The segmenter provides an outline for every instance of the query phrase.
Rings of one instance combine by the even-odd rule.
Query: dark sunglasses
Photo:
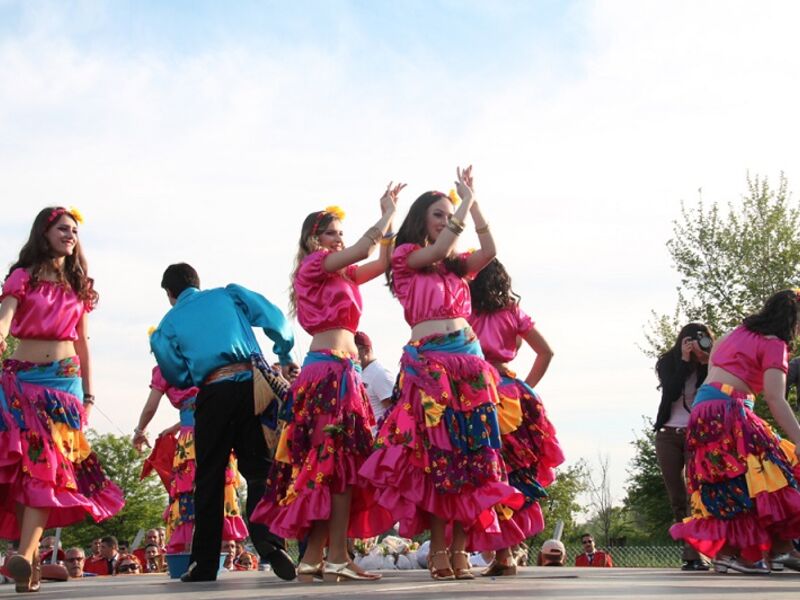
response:
[[[593,540],[589,539],[585,540],[582,540],[582,544],[588,544],[593,543]]]
[[[128,565],[123,565],[119,567],[118,571],[121,573],[125,573],[138,570],[139,566],[135,564],[126,564]]]

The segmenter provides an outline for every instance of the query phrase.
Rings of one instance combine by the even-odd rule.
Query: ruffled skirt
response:
[[[359,474],[359,470],[372,451],[371,427],[374,423],[374,417],[359,374],[360,369],[351,357],[328,351],[309,352],[299,376],[292,386],[290,396],[281,416],[286,424],[281,434],[264,496],[251,516],[251,521],[266,524],[273,533],[285,538],[304,539],[315,521],[331,519],[331,494],[342,494],[350,487],[352,493],[347,537],[360,538],[376,536],[390,529],[394,521],[390,513],[377,504],[373,487]]]
[[[190,426],[182,426],[179,431],[172,466],[172,475],[169,486],[170,503],[163,516],[166,522],[167,546],[167,553],[185,552],[190,550],[194,529],[195,512],[194,507],[194,486],[196,466],[194,439],[194,428]],[[225,474],[223,531],[221,539],[241,541],[247,537],[248,531],[239,509],[238,494],[239,479],[235,457],[232,453]]]
[[[794,445],[778,436],[769,425],[752,411],[752,397],[734,390],[730,386],[714,383],[701,386],[692,409],[687,431],[688,462],[686,467],[688,491],[691,497],[691,516],[669,529],[673,538],[684,540],[706,556],[716,556],[726,544],[736,549],[745,560],[756,561],[771,549],[773,537],[788,540],[800,537],[800,466],[796,459]]]
[[[45,528],[62,527],[79,522],[89,515],[98,522],[113,516],[125,505],[122,491],[106,477],[96,456],[92,451],[83,433],[85,418],[82,402],[83,395],[78,357],[72,357],[50,363],[32,363],[9,359],[4,361],[0,382],[0,500],[0,538],[16,539],[21,535],[16,513],[16,504],[50,510]]]
[[[430,515],[463,526],[475,549],[491,549],[483,546],[494,535],[492,544],[509,545],[522,541],[524,537],[519,527],[511,525],[510,514],[524,505],[524,496],[508,483],[505,465],[500,454],[501,441],[497,412],[497,371],[484,360],[475,336],[470,327],[451,334],[431,336],[406,346],[401,361],[401,371],[395,404],[379,430],[374,452],[361,469],[360,474],[378,488],[378,500],[400,523],[400,536],[411,537],[430,528]]]

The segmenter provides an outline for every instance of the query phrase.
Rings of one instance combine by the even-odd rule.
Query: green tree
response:
[[[585,460],[580,460],[575,463],[557,470],[555,481],[547,489],[548,496],[540,501],[546,526],[545,530],[536,536],[528,540],[529,545],[537,550],[545,540],[552,537],[553,528],[558,520],[562,520],[564,524],[563,541],[578,535],[576,519],[577,515],[583,511],[584,507],[579,501],[579,497],[588,490],[588,469]]]
[[[145,457],[136,452],[129,436],[118,436],[111,434],[98,434],[90,429],[86,436],[102,464],[107,476],[122,489],[125,499],[125,507],[115,516],[98,524],[88,517],[81,523],[65,528],[62,533],[63,547],[73,546],[89,547],[92,539],[106,535],[113,535],[120,539],[127,539],[132,541],[139,529],[145,529],[158,526],[162,523],[162,516],[168,500],[167,495],[158,477],[152,475],[144,480],[139,479]]]

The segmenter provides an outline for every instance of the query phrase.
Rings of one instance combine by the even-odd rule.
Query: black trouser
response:
[[[685,480],[685,468],[688,458],[686,446],[686,428],[661,427],[655,436],[655,453],[661,471],[676,524],[682,522],[684,518],[690,514],[689,500]],[[684,543],[683,560],[697,560],[701,558],[699,553],[688,543]]]
[[[224,495],[225,473],[231,450],[236,452],[239,471],[247,482],[247,503],[246,507],[250,537],[258,553],[263,557],[278,548],[285,548],[283,539],[271,533],[266,526],[249,522],[249,518],[265,491],[265,484],[271,465],[260,421],[254,414],[253,381],[223,381],[201,387],[196,401],[195,418],[195,439],[196,471],[194,501],[195,507],[195,526],[192,547],[191,561],[197,563],[197,572],[210,575],[217,572],[221,548],[224,513]]]

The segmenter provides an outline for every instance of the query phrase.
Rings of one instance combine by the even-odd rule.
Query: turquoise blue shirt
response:
[[[252,354],[261,352],[252,329],[259,326],[274,343],[274,351],[283,365],[292,362],[290,354],[294,344],[294,336],[288,322],[281,311],[261,295],[235,284],[224,287],[201,291],[196,288],[187,288],[179,295],[175,304],[165,316],[150,338],[151,347],[164,377],[170,384],[182,389],[199,385],[215,370],[225,365],[249,361]]]

